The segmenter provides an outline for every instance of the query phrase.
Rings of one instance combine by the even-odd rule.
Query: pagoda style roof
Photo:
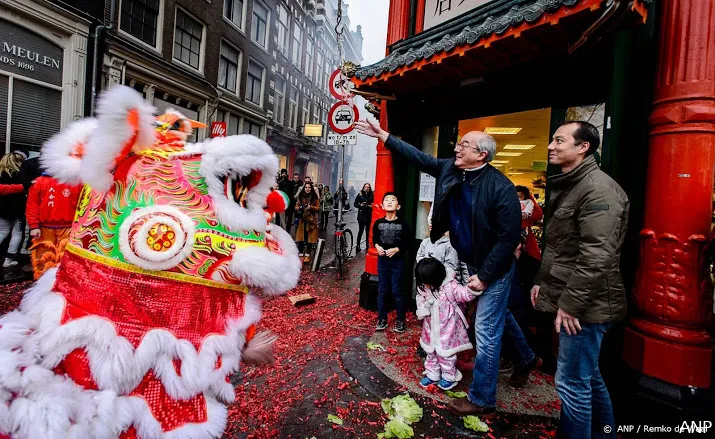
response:
[[[495,0],[443,24],[396,43],[390,47],[391,53],[384,59],[372,65],[359,68],[355,73],[354,81],[360,84],[371,84],[376,81],[383,80],[395,75],[403,75],[407,70],[419,69],[426,64],[439,63],[442,59],[455,55],[462,56],[466,52],[479,47],[487,47],[495,41],[512,36],[516,38],[520,37],[522,32],[549,24],[557,24],[561,19],[587,11],[595,11],[601,8],[613,6],[614,0]],[[630,3],[630,8],[645,17],[647,4],[654,0],[633,0],[625,3]]]

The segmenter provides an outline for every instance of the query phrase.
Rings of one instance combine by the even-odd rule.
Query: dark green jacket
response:
[[[545,218],[547,225],[545,236],[546,245],[536,283],[540,288],[536,309],[548,312],[556,312],[558,308],[586,323],[602,323],[620,320],[626,316],[627,307],[625,291],[619,267],[621,250],[626,232],[629,209],[629,199],[619,185],[599,168],[593,156],[589,155],[581,164],[570,172],[548,178],[551,191]]]

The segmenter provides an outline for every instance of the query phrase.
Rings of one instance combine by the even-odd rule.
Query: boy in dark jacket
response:
[[[385,298],[389,291],[392,295],[395,305],[397,317],[394,331],[400,333],[405,331],[406,301],[400,290],[400,286],[405,262],[401,256],[407,251],[412,234],[408,224],[403,220],[397,217],[397,212],[400,208],[397,196],[392,192],[388,192],[384,195],[382,206],[387,216],[376,221],[373,227],[373,242],[378,253],[378,320],[376,326],[376,331],[383,331],[388,327],[387,313],[385,306]]]

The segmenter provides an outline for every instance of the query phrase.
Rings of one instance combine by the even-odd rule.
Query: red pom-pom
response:
[[[279,190],[273,190],[267,197],[265,210],[272,214],[283,212],[287,209],[289,200],[287,195],[283,192]]]

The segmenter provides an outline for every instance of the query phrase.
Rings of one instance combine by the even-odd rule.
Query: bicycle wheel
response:
[[[351,256],[354,244],[353,235],[352,231],[350,229],[346,229],[343,233],[344,233],[344,238],[345,250],[343,254],[344,254],[345,260],[348,260]]]

